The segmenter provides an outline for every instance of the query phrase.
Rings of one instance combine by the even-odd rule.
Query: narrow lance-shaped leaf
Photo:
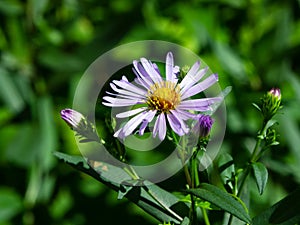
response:
[[[267,169],[262,163],[258,162],[251,164],[252,168],[253,168],[253,172],[254,176],[258,189],[259,193],[262,194],[266,186],[268,178],[268,173]]]
[[[186,191],[204,200],[208,201],[212,203],[223,210],[235,216],[245,222],[250,223],[251,223],[251,221],[250,217],[241,203],[238,201],[231,195],[219,188],[213,185],[202,183],[199,188],[195,189],[190,189]]]

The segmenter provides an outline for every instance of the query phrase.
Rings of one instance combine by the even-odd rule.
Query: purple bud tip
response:
[[[279,88],[273,88],[268,92],[279,99],[281,99],[281,92]]]
[[[82,119],[84,119],[83,115],[80,113],[72,109],[64,109],[62,110],[61,111],[61,116],[64,121],[72,128],[74,128],[78,127],[79,124]]]
[[[208,115],[202,115],[202,114],[198,116],[198,120],[196,125],[195,127],[197,132],[199,132],[199,136],[202,137],[207,137],[209,135],[211,128],[213,124],[213,119]]]

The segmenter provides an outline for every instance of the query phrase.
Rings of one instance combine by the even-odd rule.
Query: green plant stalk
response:
[[[237,196],[240,197],[243,188],[246,180],[250,172],[250,165],[251,163],[255,163],[259,158],[262,155],[260,154],[259,154],[261,150],[260,146],[262,141],[262,138],[259,136],[265,133],[266,131],[267,126],[267,122],[264,122],[263,125],[263,127],[259,133],[255,146],[250,159],[250,164],[248,164],[245,170],[244,176],[242,178],[241,184],[238,190],[238,192]]]
[[[197,153],[196,155],[197,152],[194,153],[196,154],[192,156],[191,160],[191,164],[192,184],[192,188],[196,188],[199,187],[200,183],[198,169],[198,162],[196,157]],[[210,225],[210,223],[208,215],[206,209],[202,207],[200,207],[203,217],[205,224],[206,225]],[[194,196],[191,195],[192,203],[194,202],[193,206],[192,204],[192,208],[194,215],[194,217],[197,218],[196,215],[196,208]]]
[[[200,206],[201,210],[205,224],[208,225],[210,225],[209,217],[208,217],[206,209],[202,207],[201,208]]]
[[[261,149],[260,147],[262,139],[260,136],[261,135],[265,133],[267,128],[267,122],[269,121],[263,121],[263,126],[259,133],[257,137],[257,140],[253,151],[250,158],[250,162],[246,167],[244,174],[241,180],[241,183],[238,189],[237,196],[238,197],[240,197],[244,186],[246,182],[248,176],[250,172],[250,167],[251,163],[255,163],[260,157],[261,155],[260,153]],[[231,225],[233,218],[233,217],[231,214],[228,221],[228,225]]]
[[[195,197],[191,194],[190,193],[191,201],[190,214],[189,216],[190,220],[190,224],[192,225],[198,223],[196,222],[197,218],[196,207],[195,201]],[[191,179],[191,183],[190,187],[193,188],[195,188],[195,178],[196,174],[195,169],[194,169],[196,165],[195,164],[194,156],[191,157],[190,167]]]
[[[145,191],[158,203],[161,207],[172,215],[177,219],[180,221],[181,221],[184,219],[181,217],[173,211],[167,206],[156,197],[154,193],[151,192],[148,188],[144,188]],[[126,173],[134,180],[136,180],[140,179],[138,175],[134,169],[130,166],[129,167],[125,167],[123,168]]]

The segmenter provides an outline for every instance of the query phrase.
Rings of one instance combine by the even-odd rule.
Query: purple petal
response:
[[[182,130],[183,130],[184,133],[188,133],[189,132],[189,128],[187,126],[184,122],[181,114],[177,113],[179,112],[175,110],[171,110],[171,112],[176,118],[179,122]]]
[[[146,95],[147,93],[147,91],[140,88],[139,88],[133,84],[129,82],[124,81],[126,80],[121,80],[119,81],[115,80],[112,82],[123,89],[130,90],[132,92],[134,92],[141,95]]]
[[[142,83],[146,83],[145,87],[149,88],[149,87],[154,84],[153,83],[149,75],[145,70],[141,64],[141,62],[140,64],[137,60],[133,61],[134,68],[133,69],[133,70],[136,75],[138,79],[139,78],[144,82]]]
[[[153,137],[157,137],[156,136],[158,132],[159,139],[162,140],[165,138],[166,134],[166,124],[165,115],[164,113],[160,113],[155,123],[153,133]]]
[[[161,75],[158,67],[156,63],[152,63],[153,68],[157,71],[157,73]]]
[[[176,108],[174,111],[177,111],[178,114],[180,114],[180,117],[184,120],[193,119],[197,116],[195,114],[188,112],[187,111]]]
[[[177,106],[177,109],[182,110],[188,110],[205,111],[211,110],[211,105],[212,105],[221,101],[222,101],[223,98],[221,97],[215,97],[211,98],[195,99],[190,100],[186,100],[181,102],[180,105]]]
[[[145,70],[150,77],[153,81],[154,83],[158,83],[162,82],[162,78],[160,74],[154,69],[152,63],[146,59],[145,58],[141,58],[140,60]]]
[[[134,100],[138,100],[139,102],[143,102],[141,101],[146,100],[146,97],[136,97],[130,96],[119,94],[113,93],[106,91],[107,94],[112,96],[106,96],[108,97],[115,96],[115,98],[123,99]]]
[[[147,112],[142,112],[144,113],[141,113],[130,119],[123,128],[122,131],[123,132],[125,137],[129,135],[137,128],[139,124],[141,124],[144,119],[145,119]]]
[[[139,104],[141,103],[139,99],[133,100],[135,99],[125,99],[115,98],[107,96],[106,96],[102,98],[104,99],[102,100],[108,101],[106,102],[102,102],[102,104],[107,106],[114,107],[118,107],[129,106]]]
[[[142,107],[140,108],[136,108],[138,109],[131,110],[121,113],[117,114],[116,117],[119,118],[125,118],[135,115],[144,111],[148,108],[146,107]]]
[[[184,85],[180,84],[181,88],[181,89],[180,93],[182,94],[195,84],[198,83],[198,82],[206,73],[208,69],[208,67],[205,68],[200,70],[199,70],[195,76],[189,76]]]
[[[125,137],[121,135],[122,128],[121,128],[115,132],[113,136],[116,137],[124,138]]]
[[[157,111],[155,110],[152,111],[151,110],[145,119],[144,119],[139,130],[139,135],[143,135],[146,127],[147,127],[148,123],[152,121]]]
[[[180,72],[180,67],[178,66],[174,66],[173,69],[173,74],[175,74],[177,78],[177,76],[178,73]]]
[[[169,113],[168,115],[167,113],[167,118],[171,128],[172,128],[172,130],[180,136],[184,135],[185,133],[183,129],[182,128],[183,121],[180,121],[173,113]]]
[[[84,119],[84,116],[80,113],[75,110],[67,108],[68,109],[65,109],[61,110],[60,115],[61,113],[61,117],[71,128],[75,128],[79,125],[80,121]]]
[[[213,74],[207,78],[203,81],[197,84],[189,89],[184,93],[182,94],[181,99],[182,100],[183,100],[189,97],[197,94],[204,90],[205,90],[211,86],[218,81],[218,76],[217,74]]]
[[[116,85],[115,85],[112,83],[110,83],[111,88],[116,92],[119,93],[120,96],[124,96],[126,97],[128,96],[138,98],[144,97],[146,95],[142,95],[137,93],[131,92],[130,90],[126,91],[128,90],[122,90],[117,88]]]
[[[189,81],[190,77],[194,77],[198,70],[199,70],[200,66],[200,61],[195,62],[194,64],[183,79],[180,84],[183,88]]]
[[[169,51],[166,57],[166,79],[167,81],[171,81],[173,82],[176,77],[174,77],[173,70],[174,65],[173,54],[170,52]]]
[[[134,80],[135,82],[141,86],[145,87],[146,89],[150,89],[151,85],[144,80],[146,79],[144,79],[139,76],[137,76]]]
[[[144,119],[140,127],[139,131],[139,135],[142,136],[143,135],[145,130],[149,123],[149,121],[145,119]]]

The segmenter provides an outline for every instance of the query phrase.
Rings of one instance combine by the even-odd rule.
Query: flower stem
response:
[[[243,188],[246,182],[248,176],[250,172],[250,168],[251,164],[256,162],[260,157],[261,156],[260,152],[261,150],[260,146],[261,146],[262,139],[261,135],[265,134],[267,127],[267,120],[266,122],[264,119],[262,128],[259,132],[257,137],[255,146],[250,158],[250,163],[248,163],[245,169],[243,177],[241,178],[241,182],[239,188],[238,187],[237,197],[240,197],[242,193]],[[228,225],[231,225],[233,219],[233,215],[231,214],[228,221]]]
[[[210,222],[208,217],[207,212],[205,208],[201,207],[201,210],[205,224],[206,225],[210,225]]]
[[[158,197],[156,197],[154,193],[153,193],[146,187],[144,187],[144,190],[158,203],[161,207],[172,215],[181,222],[184,219],[181,217],[173,211],[161,201],[160,201]],[[140,179],[138,175],[132,166],[128,166],[123,168],[126,173],[134,180],[136,180]]]

